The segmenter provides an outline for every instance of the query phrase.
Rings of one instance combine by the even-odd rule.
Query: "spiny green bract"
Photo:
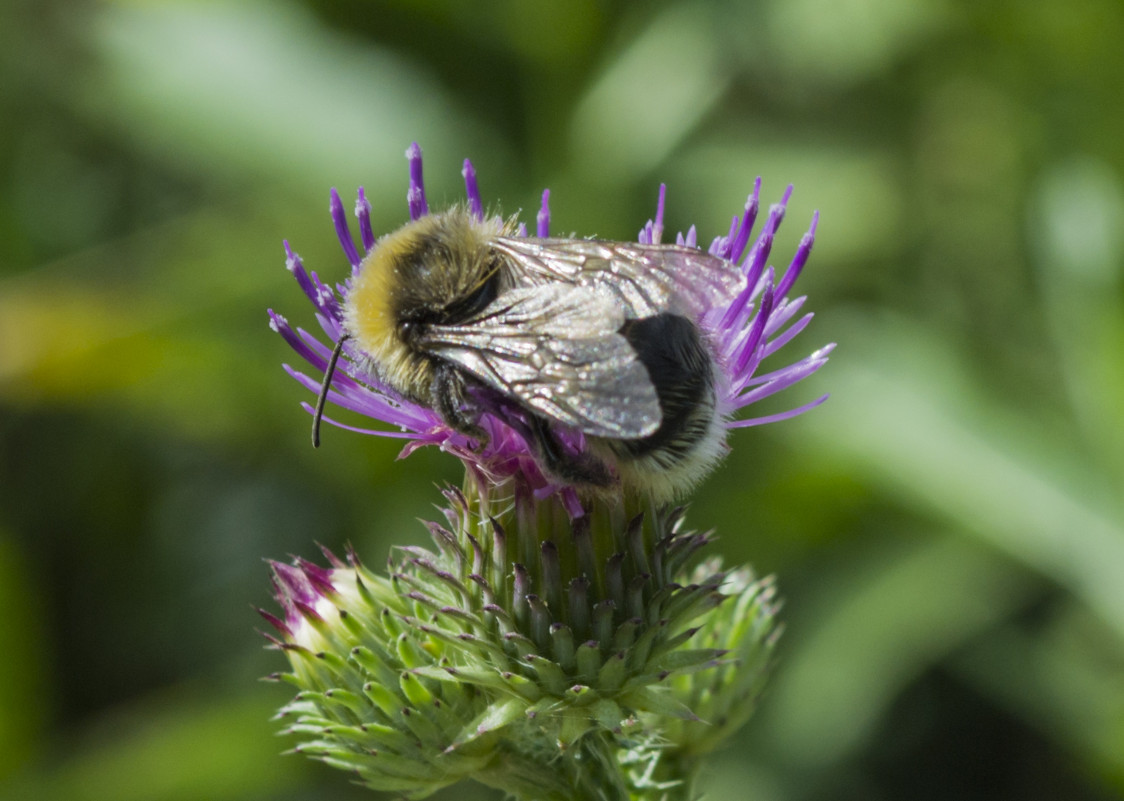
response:
[[[620,524],[620,508],[583,518],[518,519],[515,507],[493,517],[489,504],[450,490],[445,524],[427,524],[437,549],[399,548],[386,578],[370,571],[353,555],[324,569],[305,561],[272,567],[285,620],[269,617],[282,634],[275,644],[287,652],[293,671],[282,676],[301,690],[278,716],[290,722],[286,731],[304,738],[297,751],[352,772],[366,785],[418,798],[467,777],[522,794],[566,798],[591,781],[603,798],[623,798],[653,776],[653,765],[668,756],[694,758],[713,748],[747,718],[766,674],[773,642],[772,585],[753,581],[746,571],[728,574],[713,560],[685,573],[687,560],[708,540],[705,534],[680,531],[680,513],[636,515]],[[597,764],[611,753],[617,764],[641,766],[624,777]],[[558,757],[573,764],[559,772]],[[534,768],[555,761],[551,772]],[[701,628],[691,625],[708,610]],[[544,775],[559,786],[543,787]]]

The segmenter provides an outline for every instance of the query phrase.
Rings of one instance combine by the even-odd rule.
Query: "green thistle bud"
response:
[[[755,708],[773,662],[773,652],[781,631],[775,621],[779,609],[774,582],[771,578],[755,579],[751,570],[743,568],[729,573],[721,591],[727,597],[722,606],[704,618],[695,638],[697,645],[725,653],[720,663],[695,672],[682,672],[672,680],[672,690],[676,699],[694,712],[697,718],[689,721],[674,719],[662,722],[662,734],[666,741],[684,756],[695,758],[713,751],[748,720]],[[703,564],[697,572],[708,573],[712,567]]]

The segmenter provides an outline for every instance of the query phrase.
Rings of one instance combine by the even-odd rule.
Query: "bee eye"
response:
[[[404,341],[409,341],[417,335],[419,328],[417,321],[409,319],[399,321],[397,328],[397,332],[400,339]]]

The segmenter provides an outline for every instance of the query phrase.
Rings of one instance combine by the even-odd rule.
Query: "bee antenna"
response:
[[[314,413],[312,429],[312,443],[314,448],[318,448],[320,444],[320,426],[331,382],[345,341],[349,339],[348,335],[342,334],[337,341],[327,365]]]

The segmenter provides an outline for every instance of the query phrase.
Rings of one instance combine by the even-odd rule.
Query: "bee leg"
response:
[[[566,453],[548,423],[540,417],[532,414],[529,418],[529,431],[523,432],[527,440],[532,443],[547,473],[557,477],[567,484],[590,485],[600,487],[610,486],[614,479],[605,463],[589,455],[573,455]]]
[[[488,442],[487,433],[478,424],[480,411],[469,397],[463,377],[453,366],[444,363],[440,363],[435,366],[430,402],[433,409],[439,413],[444,421],[455,430],[476,440],[481,448]]]

